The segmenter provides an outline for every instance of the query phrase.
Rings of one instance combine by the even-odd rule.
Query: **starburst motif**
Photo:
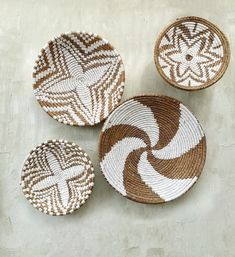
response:
[[[209,86],[221,77],[225,70],[228,64],[228,54],[229,48],[225,36],[218,29],[214,29],[214,25],[211,24],[203,19],[187,17],[179,20],[167,28],[157,41],[155,49],[155,58],[156,64],[161,75],[171,84],[186,89],[190,89]]]
[[[38,191],[39,191],[50,188],[50,187],[57,186],[63,206],[66,208],[69,200],[69,188],[68,181],[74,178],[75,177],[80,176],[84,171],[84,166],[82,165],[76,165],[69,168],[63,169],[61,167],[59,163],[55,157],[51,152],[47,152],[47,161],[49,166],[52,173],[53,174],[40,181],[32,187],[33,190]]]
[[[197,41],[193,41],[192,43],[188,42],[183,36],[178,38],[178,42],[176,48],[179,48],[168,52],[166,55],[175,67],[176,73],[178,77],[183,79],[188,78],[192,78],[190,79],[196,80],[199,78],[203,78],[203,75],[206,74],[206,68],[204,64],[215,61],[210,57],[210,55],[204,52],[203,49],[206,40],[205,38],[201,38]],[[191,84],[191,80],[189,80],[189,87]]]
[[[76,59],[72,56],[71,57],[74,61],[68,58],[65,59],[65,65],[66,65],[69,77],[51,86],[48,90],[48,92],[55,93],[64,93],[72,91],[76,93],[81,102],[81,104],[87,108],[90,115],[93,115],[92,110],[93,112],[93,103],[95,100],[93,94],[92,96],[92,91],[91,87],[93,86],[101,80],[107,72],[111,65],[110,63],[104,65],[96,66],[98,67],[93,67],[86,71],[84,71],[82,65],[81,67],[82,60]],[[67,51],[66,49],[62,51]]]
[[[93,180],[94,176],[92,164],[87,154],[78,146],[65,140],[50,140],[43,143],[31,151],[23,167],[21,178],[21,186],[26,197],[34,207],[47,214],[52,215],[63,215],[71,213],[85,203],[91,193],[92,188],[94,184]]]
[[[125,76],[123,63],[120,56],[114,48],[105,40],[94,34],[82,32],[78,33],[72,32],[73,33],[64,34],[50,41],[45,48],[43,48],[36,62],[33,75],[34,79],[34,92],[36,97],[40,104],[47,113],[55,119],[65,124],[82,126],[96,124],[107,117],[111,111],[115,108],[121,99],[123,92]]]

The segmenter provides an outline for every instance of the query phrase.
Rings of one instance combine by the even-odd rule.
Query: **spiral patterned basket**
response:
[[[154,53],[155,64],[160,74],[167,82],[176,87],[187,90],[196,90],[205,88],[210,86],[220,79],[227,69],[230,57],[230,53],[229,44],[224,34],[212,23],[202,18],[189,16],[191,17],[188,17],[179,18],[162,32],[156,42]]]
[[[33,87],[35,95],[42,108],[52,117],[58,121],[65,124],[81,126],[86,125],[93,125],[98,123],[105,119],[113,109],[117,106],[121,99],[124,88],[125,75],[123,63],[120,56],[114,48],[106,40],[95,34],[82,32],[73,32],[68,34],[63,34],[49,42],[41,51],[36,62],[33,73],[34,83]]]
[[[65,140],[50,140],[41,144],[31,151],[24,164],[21,176],[21,186],[26,197],[32,205],[42,212],[53,216],[63,215],[71,213],[85,203],[91,193],[94,183],[94,170],[91,161],[85,152],[76,144],[68,142]]]
[[[135,97],[126,101],[120,105],[113,111],[104,124],[100,138],[99,153],[101,169],[106,179],[111,185],[115,189],[124,196],[132,200],[144,203],[160,203],[170,201],[180,196],[188,190],[197,180],[200,175],[203,168],[206,156],[206,141],[205,136],[201,127],[194,115],[179,101],[166,96],[147,95]]]

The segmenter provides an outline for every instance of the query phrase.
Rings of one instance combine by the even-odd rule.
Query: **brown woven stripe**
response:
[[[100,159],[102,160],[106,153],[108,153],[114,145],[117,142],[127,137],[136,137],[142,139],[148,146],[150,143],[149,138],[144,131],[130,125],[115,125],[103,132],[102,137],[104,138],[103,145],[104,143],[104,147],[102,149],[102,153],[100,150]],[[117,131],[121,131],[123,133],[116,133]]]
[[[148,98],[137,97],[134,99],[138,100],[138,101],[151,109],[158,124],[160,129],[159,132],[159,140],[156,146],[154,146],[154,149],[160,149],[164,147],[169,143],[176,133],[179,127],[179,121],[180,115],[179,102],[175,100],[173,102],[171,98],[164,97],[166,98],[159,98],[157,102],[155,96],[151,96]]]
[[[192,178],[196,176],[199,177],[201,171],[204,164],[204,160],[203,159],[200,163],[198,160],[198,156],[205,155],[206,143],[205,137],[203,137],[198,145],[183,155],[177,158],[169,160],[158,159],[154,157],[152,153],[149,150],[148,156],[148,160],[157,172],[166,177],[172,179],[181,179]]]
[[[139,149],[130,153],[126,160],[123,178],[124,176],[124,184],[126,189],[127,195],[127,197],[137,201],[140,202],[146,202],[146,198],[147,198],[149,203],[155,203],[164,202],[164,200],[162,199],[155,193],[142,181],[140,176],[137,170],[137,166],[141,155],[144,151],[146,149]]]

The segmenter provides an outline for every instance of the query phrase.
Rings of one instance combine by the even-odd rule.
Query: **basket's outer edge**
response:
[[[187,91],[196,91],[204,89],[209,87],[213,85],[222,78],[226,71],[228,67],[230,60],[231,51],[230,50],[229,42],[226,36],[216,25],[209,21],[203,18],[195,16],[186,16],[178,18],[176,20],[169,25],[164,28],[157,37],[156,42],[155,40],[154,55],[154,62],[157,69],[162,78],[173,87]],[[224,48],[225,52],[224,57],[225,61],[225,65],[224,65],[222,70],[220,70],[219,74],[210,81],[210,83],[207,83],[203,86],[191,87],[187,87],[179,85],[166,77],[166,76],[162,70],[158,62],[158,51],[160,42],[166,31],[173,27],[177,24],[182,22],[183,21],[188,21],[190,20],[194,20],[210,26],[216,31],[218,36],[225,44]]]
[[[35,78],[34,76],[35,70],[37,63],[39,60],[40,55],[44,49],[45,50],[47,48],[49,43],[59,38],[64,35],[67,35],[73,33],[78,33],[76,34],[82,33],[86,33],[90,35],[92,35],[101,39],[107,43],[120,57],[123,69],[122,84],[123,82],[123,90],[121,94],[121,96],[122,98],[124,92],[125,86],[125,81],[126,77],[125,72],[125,66],[123,62],[123,59],[120,54],[117,50],[106,38],[102,37],[98,34],[92,32],[79,30],[81,31],[69,31],[65,32],[53,37],[52,39],[48,40],[46,44],[39,50],[39,54],[37,55],[35,60],[34,63],[32,75],[32,87],[34,91]],[[67,124],[65,125],[81,127],[84,126],[91,127],[96,125],[107,119],[108,116],[100,120],[99,123],[91,124],[78,125],[76,124],[70,125],[72,124]],[[38,100],[37,102],[41,107],[46,114],[50,116],[53,120],[55,120],[59,122],[57,119],[55,119],[50,115],[46,112]],[[121,102],[121,98],[120,100],[119,103]],[[62,124],[64,124],[63,121]],[[109,113],[110,114],[112,111]]]
[[[32,149],[31,149],[27,156],[25,158],[21,166],[22,167],[24,167],[25,163],[31,154],[36,148],[36,147],[40,147],[42,144],[46,144],[51,141],[55,141],[64,142],[71,144],[75,144],[80,147],[83,152],[86,153],[79,145],[73,142],[63,139],[49,139],[45,141],[40,143],[41,144],[35,145],[36,146]],[[83,207],[86,203],[86,201],[82,204],[81,204],[79,208],[65,214],[56,215],[55,213],[52,214],[46,213],[47,216],[57,217],[70,215],[72,214],[79,209]],[[94,186],[95,186],[95,176],[94,167],[88,154],[87,157],[90,161],[91,162],[91,166],[93,169],[93,176],[94,174],[93,181],[93,186],[89,189],[91,190],[91,194],[90,195],[92,194]],[[23,191],[22,178],[22,168],[21,171],[19,175],[19,185],[21,188],[23,194],[27,200],[29,199],[25,196],[25,195]],[[44,214],[45,214],[43,211],[35,207],[32,203],[28,201],[30,204],[31,205],[38,211]]]
[[[204,168],[206,162],[207,148],[207,144],[206,135],[204,130],[199,121],[192,111],[187,107],[188,109],[194,116],[200,125],[202,130],[204,134],[205,140],[205,145],[204,154],[205,158],[203,160],[202,167],[198,176],[197,180],[193,183],[191,187],[189,187],[187,191],[186,191],[180,196],[175,199],[169,200],[171,201],[157,202],[151,202],[141,201],[134,198],[129,197],[128,195],[126,196],[124,196],[117,190],[111,185],[105,176],[102,170],[101,165],[101,160],[102,162],[101,155],[101,144],[103,133],[103,129],[105,128],[106,124],[114,111],[120,106],[124,103],[130,100],[135,99],[135,97],[140,97],[153,96],[167,98],[179,103],[183,103],[182,102],[172,97],[160,94],[157,94],[152,93],[148,94],[143,94],[137,95],[133,97],[130,97],[126,99],[122,102],[112,111],[107,119],[103,124],[101,132],[99,136],[98,149],[99,162],[100,170],[104,178],[111,188],[117,192],[118,194],[122,196],[122,197],[140,204],[150,204],[148,205],[157,204],[166,204],[176,200],[180,198],[193,188],[194,186],[198,181]]]

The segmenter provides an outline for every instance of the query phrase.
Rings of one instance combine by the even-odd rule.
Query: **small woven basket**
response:
[[[99,151],[101,169],[107,181],[120,193],[124,196],[135,201],[146,203],[160,203],[170,201],[178,197],[187,191],[197,180],[200,175],[203,168],[206,156],[206,141],[205,136],[201,127],[197,120],[189,110],[179,101],[166,96],[145,95],[135,97],[126,101],[120,105],[113,111],[104,124],[100,138]]]
[[[33,87],[35,95],[42,108],[52,117],[58,121],[65,124],[81,126],[86,125],[93,125],[98,123],[105,119],[113,109],[117,106],[121,99],[123,93],[125,77],[124,67],[120,56],[114,48],[106,40],[95,34],[82,32],[73,32],[68,34],[63,34],[49,42],[41,51],[36,62],[33,73],[34,83]]]
[[[26,197],[33,206],[42,212],[54,216],[63,215],[71,213],[83,205],[88,198],[94,185],[94,175],[92,163],[87,155],[78,145],[62,140],[50,140],[41,144],[31,151],[24,164],[21,176],[21,186]]]
[[[161,33],[156,42],[154,53],[155,64],[161,76],[170,84],[178,88],[188,90],[196,90],[205,88],[210,86],[220,79],[226,71],[230,57],[230,53],[229,44],[224,34],[212,23],[202,18],[189,16],[177,19],[175,22],[170,25]]]

